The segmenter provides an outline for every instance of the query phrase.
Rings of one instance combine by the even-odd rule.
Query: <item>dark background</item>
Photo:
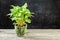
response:
[[[10,11],[11,6],[9,5],[16,5],[20,6],[24,4],[26,1],[28,3],[28,7],[31,12],[34,12],[34,17],[30,18],[32,19],[32,23],[30,24],[28,24],[28,28],[34,29],[32,28],[39,29],[60,29],[60,0],[0,0],[0,28],[4,28],[8,29],[9,28],[13,28],[15,27],[11,24],[14,23],[5,15],[8,14]]]

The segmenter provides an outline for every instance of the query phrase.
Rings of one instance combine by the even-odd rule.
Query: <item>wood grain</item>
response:
[[[24,36],[25,37],[17,37],[14,29],[0,29],[0,40],[60,40],[60,29],[28,29],[27,32]]]

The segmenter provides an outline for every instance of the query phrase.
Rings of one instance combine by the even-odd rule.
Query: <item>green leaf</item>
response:
[[[28,23],[31,23],[31,20],[27,18],[25,21]]]
[[[24,9],[26,9],[27,5],[27,3],[26,3],[21,7]]]
[[[27,10],[27,3],[23,4],[25,5],[20,6],[16,6],[12,5],[12,9],[11,7],[10,12],[8,15],[12,21],[15,21],[15,23],[23,22],[26,23],[24,22],[31,23],[31,19],[29,18],[33,15],[32,14],[28,8]]]

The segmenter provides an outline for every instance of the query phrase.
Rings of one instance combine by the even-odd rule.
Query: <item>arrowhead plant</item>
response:
[[[11,7],[10,12],[8,15],[11,20],[15,22],[12,24],[16,24],[17,26],[21,26],[22,27],[28,23],[31,23],[31,19],[29,18],[33,15],[32,14],[28,8],[27,7],[27,3],[23,4],[25,5],[20,6],[16,6],[12,5],[12,9]]]

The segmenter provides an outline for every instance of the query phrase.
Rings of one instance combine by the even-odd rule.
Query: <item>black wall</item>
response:
[[[14,28],[12,24],[12,21],[5,15],[7,14],[11,11],[9,11],[11,7],[10,5],[17,5],[21,6],[22,5],[26,2],[28,3],[28,7],[32,13],[33,11],[34,13],[34,17],[30,18],[32,19],[32,23],[28,25],[28,28],[37,28],[37,29],[41,28],[42,30],[42,28],[49,29],[47,28],[51,29],[49,28],[53,29],[51,28],[56,29],[54,28],[59,29],[60,27],[60,0],[0,0],[0,28]]]

